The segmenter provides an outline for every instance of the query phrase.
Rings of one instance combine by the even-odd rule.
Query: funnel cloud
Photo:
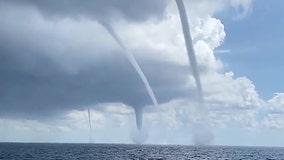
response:
[[[203,94],[201,82],[199,73],[198,68],[197,60],[196,59],[196,55],[193,46],[190,30],[188,19],[186,12],[185,6],[184,5],[183,0],[176,0],[176,2],[178,9],[182,26],[183,33],[185,41],[189,63],[191,67],[192,73],[195,80],[198,92],[198,98],[201,103],[203,103]]]
[[[93,137],[93,132],[91,120],[91,115],[90,108],[87,109],[88,113],[88,119],[90,134],[89,139],[89,143],[93,143],[94,142]]]

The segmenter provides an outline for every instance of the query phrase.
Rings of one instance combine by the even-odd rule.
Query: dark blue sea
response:
[[[39,144],[17,143],[0,143],[0,160],[192,160],[206,159],[209,160],[248,160],[252,159],[257,160],[276,160],[284,159],[284,148],[268,147],[236,147],[214,146],[175,146],[143,145],[106,144]]]

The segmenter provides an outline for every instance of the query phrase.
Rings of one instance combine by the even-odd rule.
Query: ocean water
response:
[[[256,147],[234,147],[212,146],[170,146],[148,145],[135,145],[113,144],[32,144],[24,143],[0,143],[0,160],[197,160],[201,159],[214,160],[220,159],[221,160],[248,160],[252,159],[257,160],[265,160],[284,159],[284,148]]]

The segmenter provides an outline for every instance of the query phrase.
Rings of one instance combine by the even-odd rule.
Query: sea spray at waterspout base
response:
[[[197,114],[199,119],[197,123],[195,124],[194,128],[195,128],[193,136],[193,143],[197,145],[207,145],[211,143],[213,141],[214,137],[211,131],[209,124],[208,115],[208,111],[206,106],[204,102],[203,91],[199,73],[198,71],[198,67],[195,52],[193,46],[188,19],[186,12],[186,11],[183,0],[176,0],[176,2],[178,9],[180,17],[186,47],[189,61],[190,64],[192,69],[192,73],[196,83],[198,93],[199,109]]]
[[[114,39],[125,52],[124,52],[126,55],[128,59],[138,74],[142,81],[154,105],[154,106],[158,106],[158,103],[154,93],[146,77],[136,60],[132,53],[130,52],[122,42],[118,35],[112,27],[111,25],[103,21],[99,21],[99,22],[108,32]],[[135,114],[136,118],[136,125],[138,130],[141,131],[142,127],[142,117],[143,113],[142,112],[142,108],[139,109],[139,108],[134,107]]]

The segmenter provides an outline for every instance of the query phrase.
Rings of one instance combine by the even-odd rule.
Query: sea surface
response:
[[[214,146],[181,146],[137,145],[115,144],[46,144],[12,143],[0,143],[0,160],[78,160],[149,160],[197,160],[201,159],[214,160],[220,159],[221,160],[248,160],[252,159],[257,160],[265,160],[284,159],[284,148],[268,147],[236,147]]]

